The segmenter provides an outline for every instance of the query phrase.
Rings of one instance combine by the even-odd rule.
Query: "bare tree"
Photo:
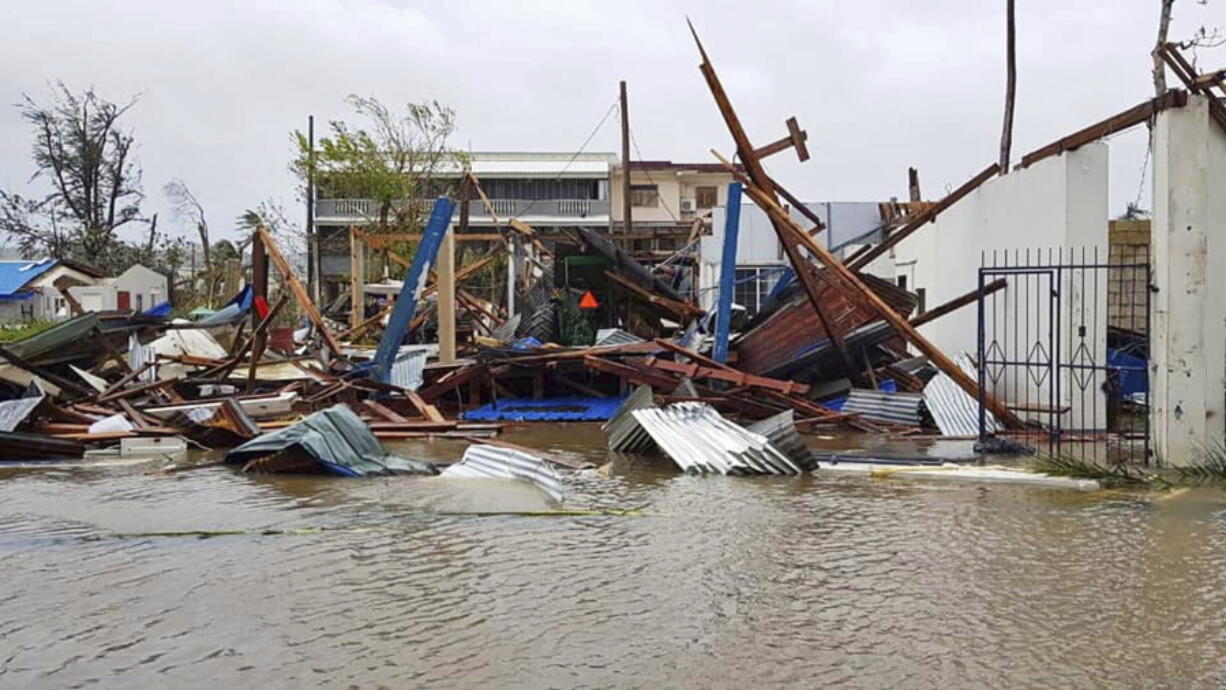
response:
[[[1156,96],[1162,96],[1167,90],[1165,71],[1165,63],[1161,55],[1161,49],[1167,43],[1174,0],[1160,0],[1160,13],[1157,36],[1154,49],[1151,54],[1152,58],[1152,76]]]
[[[45,180],[51,189],[42,199],[28,199],[12,192],[0,192],[0,231],[17,240],[25,251],[43,250],[59,257],[72,255],[104,264],[107,257],[119,256],[116,230],[127,223],[144,221],[139,208],[142,199],[141,172],[134,155],[135,136],[122,128],[120,120],[136,102],[135,98],[119,104],[108,101],[91,88],[77,94],[58,81],[45,105],[26,94],[18,107],[24,120],[32,127],[35,171],[32,180]]]
[[[202,249],[204,265],[206,270],[211,267],[209,229],[203,206],[184,181],[178,177],[166,183],[163,190],[169,200],[176,219],[192,223],[195,227],[199,236]]]
[[[1006,60],[1007,64],[1005,108],[1000,150],[1000,173],[1009,173],[1016,87],[1016,66],[1015,23],[1014,0],[1006,0]]]

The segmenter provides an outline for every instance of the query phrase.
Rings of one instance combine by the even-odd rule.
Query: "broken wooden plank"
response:
[[[260,239],[269,258],[276,267],[289,287],[299,305],[315,326],[327,347],[336,356],[340,356],[342,351],[340,345],[327,327],[326,321],[295,274],[271,235],[263,225],[256,227],[255,232]]]
[[[859,271],[880,256],[909,236],[925,224],[935,219],[939,214],[999,173],[999,163],[993,163],[967,182],[919,214],[905,225],[892,233],[881,242],[866,250],[853,261],[849,261],[846,267],[854,271]]]
[[[696,364],[690,364],[651,357],[644,358],[629,358],[624,362],[635,365],[679,374],[692,379],[711,379],[729,382],[742,386],[774,390],[787,394],[803,394],[809,392],[810,386],[806,384],[763,377],[734,370],[717,368]]]
[[[950,300],[911,319],[909,324],[913,327],[917,327],[935,320],[960,308],[979,301],[980,293],[977,287],[976,289]],[[1003,277],[984,285],[983,296],[989,295],[1007,287],[1007,280]]]
[[[664,390],[671,390],[678,384],[678,380],[661,373],[646,371],[630,365],[589,355],[584,357],[584,362],[586,366],[594,370],[610,374],[632,383],[641,384]]]
[[[791,230],[795,237],[826,266],[840,276],[845,283],[859,293],[873,305],[881,318],[925,356],[939,369],[950,377],[960,387],[975,399],[980,399],[980,390],[977,382],[968,375],[952,360],[908,323],[905,317],[901,316],[865,284],[860,277],[807,235],[802,227],[790,218],[774,199],[746,178],[726,158],[713,151],[716,156],[732,174],[746,182],[746,190],[762,208]],[[1001,422],[1012,428],[1020,428],[1023,424],[1009,409],[986,390],[983,395],[986,407],[992,411]],[[994,170],[998,165],[993,163],[988,170]]]
[[[689,303],[681,302],[657,295],[612,271],[606,270],[603,274],[620,286],[643,300],[660,308],[676,316],[683,321],[687,321],[704,313],[701,309]]]
[[[1043,159],[1076,149],[1089,143],[1134,126],[1147,122],[1159,112],[1174,107],[1183,108],[1187,103],[1187,92],[1177,89],[1171,89],[1161,96],[1156,97],[1073,133],[1023,156],[1019,168],[1025,168]]]

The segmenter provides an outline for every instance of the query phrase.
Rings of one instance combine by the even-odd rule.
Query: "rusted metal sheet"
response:
[[[777,370],[801,356],[828,337],[814,308],[804,295],[799,295],[744,335],[734,344],[738,369],[761,375]],[[861,305],[854,304],[840,291],[825,285],[820,294],[827,315],[843,333],[849,333],[879,319],[876,313]],[[916,296],[882,279],[869,275],[862,275],[862,280],[893,309],[901,315],[910,315],[917,303]]]

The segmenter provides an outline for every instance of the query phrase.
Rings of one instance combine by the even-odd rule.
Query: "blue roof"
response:
[[[15,294],[30,282],[56,265],[57,261],[48,257],[39,261],[0,261],[0,299],[23,299],[26,297]]]
[[[600,421],[611,419],[625,400],[625,397],[608,397],[565,396],[540,399],[503,399],[474,410],[463,412],[462,417],[467,420],[490,421]]]

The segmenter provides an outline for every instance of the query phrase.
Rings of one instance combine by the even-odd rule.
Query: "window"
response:
[[[735,273],[734,302],[744,307],[750,316],[756,315],[766,303],[771,291],[784,269],[777,266],[765,266],[763,267],[737,267]]]
[[[136,294],[136,311],[140,312],[144,310],[143,299],[143,294]]]
[[[907,275],[899,275],[896,279],[897,286],[905,291],[907,288]]]
[[[659,204],[659,195],[657,185],[631,185],[630,189],[631,205],[634,207],[657,207]]]
[[[700,186],[695,188],[696,206],[700,209],[710,209],[715,207],[718,202],[718,194],[717,187],[713,186]]]

